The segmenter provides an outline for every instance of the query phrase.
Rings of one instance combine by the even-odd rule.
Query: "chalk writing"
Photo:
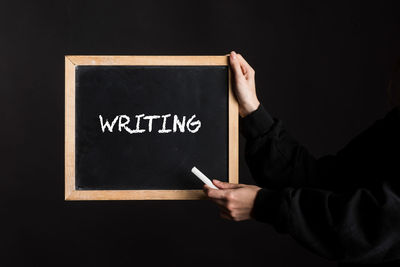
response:
[[[131,123],[131,117],[127,115],[119,115],[115,116],[112,120],[105,119],[102,115],[99,115],[100,126],[103,133],[107,132],[107,131],[112,133],[116,129],[120,132],[125,131],[130,134],[150,133],[153,132],[153,122],[158,120],[162,120],[162,125],[160,129],[156,130],[156,132],[161,134],[174,133],[184,133],[187,131],[190,133],[194,133],[198,132],[201,127],[201,121],[197,119],[195,114],[190,117],[188,120],[186,116],[179,117],[178,115],[167,114],[161,115],[153,115],[139,114],[134,116],[136,123],[132,123],[132,125],[135,125],[133,129],[129,126]],[[170,129],[167,125],[172,123],[172,127]]]

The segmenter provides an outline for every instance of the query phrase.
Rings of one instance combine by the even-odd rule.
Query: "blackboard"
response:
[[[201,190],[203,185],[190,171],[194,165],[210,177],[224,181],[237,182],[237,105],[230,89],[230,73],[227,56],[66,56],[66,63],[66,196],[66,200],[94,199],[198,199],[204,196]]]

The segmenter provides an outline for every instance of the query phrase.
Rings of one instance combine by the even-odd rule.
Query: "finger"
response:
[[[240,65],[240,62],[238,58],[236,53],[233,50],[230,54],[229,61],[230,59],[230,65],[233,71],[233,76],[237,79],[242,78],[244,74]]]
[[[253,70],[253,69],[249,64],[243,57],[241,54],[237,54],[237,57],[239,62],[241,66],[246,69],[246,72],[249,72]]]
[[[223,182],[215,179],[213,179],[213,184],[217,186],[218,188],[225,189],[231,189],[240,188],[241,186],[240,184],[236,184]]]
[[[205,183],[203,186],[203,190],[206,195],[208,195],[208,190],[212,188],[208,187]]]
[[[242,64],[240,64],[240,65],[243,75],[245,75],[249,72],[248,71],[244,65]]]
[[[204,193],[208,196],[206,197],[209,197],[210,190],[212,190],[212,188],[205,184],[203,185],[203,189]]]
[[[247,79],[254,76],[255,75],[255,71],[254,70],[245,60],[239,53],[237,57],[240,63],[240,65],[243,70],[245,78]]]
[[[203,190],[205,194],[209,197],[210,190],[212,190],[214,189],[208,186],[209,185],[204,184],[203,186]]]
[[[208,197],[212,199],[225,199],[225,192],[223,190],[213,189],[207,186],[207,188],[205,192]]]

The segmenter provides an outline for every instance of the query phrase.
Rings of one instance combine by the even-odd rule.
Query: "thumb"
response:
[[[241,68],[238,56],[233,50],[230,54],[229,61],[230,59],[230,65],[233,71],[233,75],[235,79],[239,79],[239,78],[243,77],[243,73]]]
[[[220,181],[215,179],[213,179],[213,184],[217,186],[218,188],[223,189],[232,189],[239,188],[242,187],[238,184],[229,183]]]

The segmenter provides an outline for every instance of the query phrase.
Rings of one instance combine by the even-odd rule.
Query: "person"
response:
[[[398,104],[387,113],[385,117],[377,121],[365,131],[356,137],[335,155],[329,155],[316,158],[287,132],[281,120],[271,116],[257,98],[255,83],[255,71],[240,54],[231,51],[229,59],[233,75],[233,86],[239,105],[239,113],[241,118],[240,130],[246,139],[245,158],[251,174],[258,185],[233,184],[212,180],[219,190],[204,186],[205,195],[217,204],[222,218],[237,221],[253,219],[273,225],[278,232],[289,234],[308,249],[326,258],[338,261],[341,265],[376,264],[391,266],[400,266],[400,186],[400,110]],[[397,83],[392,81],[392,87]]]

